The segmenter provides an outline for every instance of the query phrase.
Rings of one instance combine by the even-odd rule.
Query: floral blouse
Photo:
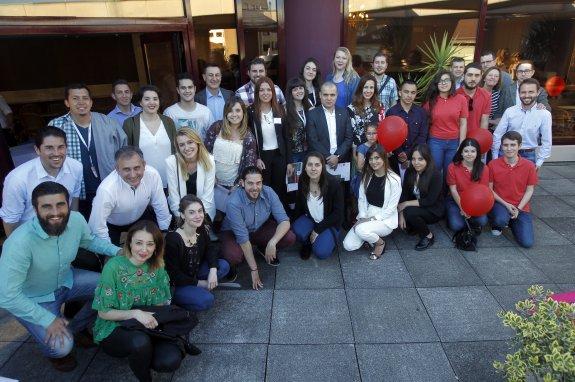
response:
[[[148,263],[138,267],[131,263],[126,256],[118,256],[109,260],[104,267],[100,280],[95,292],[92,308],[98,311],[106,312],[113,309],[120,310],[129,310],[136,306],[147,306],[164,304],[171,299],[168,274],[163,267],[151,272],[148,269]],[[107,320],[97,317],[94,329],[94,341],[99,342],[106,338],[120,323],[116,321]]]
[[[367,141],[365,134],[365,127],[369,124],[377,124],[379,120],[379,111],[371,106],[364,107],[364,113],[360,114],[353,105],[349,105],[348,110],[351,120],[352,127],[353,133],[353,143],[356,147],[363,143]]]

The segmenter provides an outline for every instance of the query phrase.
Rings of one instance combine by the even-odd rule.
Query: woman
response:
[[[319,95],[321,84],[321,73],[319,63],[315,58],[308,58],[304,63],[300,70],[300,78],[305,81],[305,88],[307,91],[307,96],[309,100],[309,103],[312,108],[321,105]]]
[[[429,114],[430,118],[430,123],[428,145],[436,166],[439,171],[443,171],[444,177],[447,172],[447,167],[451,162],[460,143],[465,139],[467,132],[467,121],[469,106],[465,96],[459,94],[455,94],[455,83],[453,75],[449,71],[441,70],[437,74],[432,81],[429,86],[424,107]]]
[[[139,307],[169,304],[171,296],[168,276],[164,268],[164,240],[161,232],[155,224],[149,221],[140,221],[133,225],[128,232],[123,255],[112,258],[104,266],[98,286],[95,291],[93,308],[99,312],[94,328],[94,341],[100,343],[104,352],[113,357],[128,357],[130,368],[139,381],[151,381],[151,369],[162,372],[173,372],[179,368],[182,358],[182,353],[178,345],[168,340],[153,339],[142,331],[128,329],[121,326],[120,321],[135,319],[147,328],[154,329],[158,324],[153,314],[137,308]]]
[[[267,77],[262,77],[257,81],[254,92],[254,103],[248,108],[249,126],[256,139],[258,147],[259,158],[257,161],[257,166],[263,173],[263,184],[272,187],[285,205],[286,189],[286,183],[287,157],[289,152],[291,152],[287,131],[282,124],[282,119],[284,116],[284,111],[277,101],[274,82]]]
[[[327,173],[325,159],[319,152],[310,152],[305,159],[304,168],[298,182],[298,190],[294,215],[296,219],[293,225],[293,230],[298,240],[303,244],[299,256],[306,261],[312,253],[321,260],[330,257],[338,241],[339,233],[343,218],[344,205],[342,187],[338,179]]]
[[[418,234],[420,239],[414,249],[421,251],[426,249],[434,244],[434,234],[429,230],[428,225],[438,222],[444,214],[443,191],[443,183],[441,174],[436,168],[429,147],[424,144],[418,144],[413,149],[409,157],[411,164],[406,171],[404,179],[401,198],[398,207],[400,228]]]
[[[213,222],[216,210],[214,200],[215,170],[215,163],[213,157],[209,153],[196,131],[190,128],[184,127],[177,131],[175,139],[175,154],[170,156],[166,160],[166,169],[168,181],[168,200],[170,209],[177,220],[180,215],[179,207],[180,201],[185,195],[190,194],[196,195],[201,199],[206,211]]]
[[[497,67],[491,67],[485,71],[483,75],[482,80],[481,86],[491,94],[491,112],[489,116],[489,123],[490,129],[494,129],[499,121],[494,119],[494,115],[498,112],[499,102],[502,80],[501,70]]]
[[[176,128],[173,120],[159,113],[160,101],[160,95],[159,90],[156,86],[150,85],[146,85],[139,89],[138,96],[142,108],[142,112],[135,116],[127,118],[123,124],[123,129],[127,136],[128,145],[137,146],[143,151],[145,161],[159,172],[163,183],[163,187],[167,188],[166,158],[175,153],[174,140],[176,133]]]
[[[452,163],[448,166],[447,181],[450,190],[451,198],[446,199],[446,207],[447,221],[450,229],[456,232],[460,231],[466,227],[465,220],[469,219],[469,223],[473,228],[477,228],[485,226],[488,220],[487,215],[472,218],[462,210],[460,200],[460,194],[471,185],[475,183],[479,183],[488,186],[489,182],[489,168],[481,161],[480,148],[479,144],[474,138],[466,138],[460,145]]]
[[[210,241],[207,229],[205,225],[205,217],[204,207],[201,200],[193,195],[186,195],[180,200],[179,207],[181,224],[177,230],[166,235],[166,253],[165,257],[166,269],[175,288],[172,302],[188,310],[195,311],[208,310],[214,304],[214,295],[209,292],[218,286],[218,280],[226,276],[230,268],[226,260],[218,259],[216,250],[209,250],[208,245]]]
[[[377,81],[373,75],[368,74],[362,77],[354,94],[352,103],[348,107],[348,111],[350,115],[353,132],[353,147],[355,156],[357,147],[366,141],[365,131],[367,125],[372,124],[377,125],[379,118],[379,114],[381,110],[381,106],[377,96]]]
[[[337,86],[337,93],[336,107],[344,108],[351,104],[353,95],[355,92],[360,79],[358,73],[353,69],[352,62],[351,52],[345,47],[338,47],[335,52],[332,64],[332,73],[328,74],[326,81],[331,81]]]
[[[378,143],[369,148],[366,154],[366,161],[363,167],[363,174],[359,192],[357,221],[344,239],[343,246],[348,251],[353,251],[359,249],[365,241],[374,247],[369,259],[376,260],[382,256],[386,248],[386,242],[384,238],[390,234],[398,225],[397,208],[401,193],[401,178],[390,169],[385,149]]]
[[[291,151],[288,154],[288,163],[292,163],[303,162],[307,152],[306,129],[306,113],[310,108],[309,103],[304,101],[307,99],[307,91],[304,81],[299,78],[294,78],[288,81],[285,94],[286,102],[286,114],[284,118],[283,125],[287,132],[290,142]],[[292,169],[288,168],[288,172]]]
[[[214,191],[214,198],[217,210],[225,212],[226,202],[228,196],[238,184],[238,179],[243,170],[249,166],[255,166],[258,158],[256,141],[253,134],[248,130],[246,108],[242,100],[234,96],[225,103],[223,112],[224,120],[215,122],[206,132],[205,143],[206,148],[214,156],[216,185]]]

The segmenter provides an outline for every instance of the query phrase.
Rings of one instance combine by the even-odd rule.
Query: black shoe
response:
[[[302,246],[300,250],[300,258],[303,260],[308,260],[311,256],[312,250],[312,246],[308,243],[307,243],[303,245]]]
[[[93,340],[93,336],[89,333],[87,329],[84,330],[79,332],[74,335],[74,341],[77,346],[84,349],[93,348],[97,346],[94,342]]]
[[[71,353],[61,358],[49,358],[49,360],[52,364],[53,368],[61,372],[70,372],[74,370],[77,366],[77,362],[75,356]]]
[[[230,266],[229,272],[228,273],[225,277],[225,282],[229,282],[231,283],[236,281],[238,274],[237,275],[237,270],[235,266]]]
[[[265,257],[264,251],[257,247],[253,247],[253,251],[263,257],[266,261],[267,263],[267,259]],[[279,266],[280,262],[276,251],[276,258],[270,262],[268,264],[272,266]]]
[[[202,351],[197,347],[190,342],[188,341],[186,341],[185,346],[184,345],[186,353],[192,356],[196,356],[202,353]]]
[[[426,250],[427,248],[431,247],[434,243],[434,235],[430,238],[429,238],[426,236],[420,239],[416,246],[415,245],[415,250],[420,251]]]

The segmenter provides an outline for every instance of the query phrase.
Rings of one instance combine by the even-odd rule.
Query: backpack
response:
[[[463,228],[463,229],[455,233],[451,241],[454,242],[456,248],[465,251],[477,251],[477,239],[472,231],[468,228]]]

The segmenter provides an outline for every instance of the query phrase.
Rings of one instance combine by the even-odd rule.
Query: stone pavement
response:
[[[536,247],[526,250],[518,247],[506,231],[503,236],[493,238],[488,231],[480,236],[478,253],[462,252],[452,247],[449,232],[443,224],[432,227],[437,239],[433,248],[425,252],[414,252],[415,239],[398,232],[393,235],[384,258],[377,261],[368,260],[366,250],[349,253],[343,252],[325,261],[299,259],[296,248],[281,255],[282,263],[277,269],[260,263],[265,289],[258,292],[249,290],[249,272],[240,268],[242,290],[217,290],[215,308],[200,315],[200,323],[193,333],[193,340],[204,351],[199,357],[187,357],[178,371],[172,375],[160,375],[158,381],[366,381],[497,381],[502,379],[491,366],[493,360],[503,358],[509,348],[506,341],[513,334],[502,325],[496,314],[502,309],[512,309],[515,302],[526,297],[526,289],[533,284],[542,284],[555,291],[575,290],[575,163],[545,165],[540,174],[541,180],[531,203],[535,217]],[[79,366],[72,374],[56,373],[41,356],[22,327],[4,312],[0,312],[0,375],[27,381],[134,381],[126,362],[111,358],[96,349],[78,352]]]

